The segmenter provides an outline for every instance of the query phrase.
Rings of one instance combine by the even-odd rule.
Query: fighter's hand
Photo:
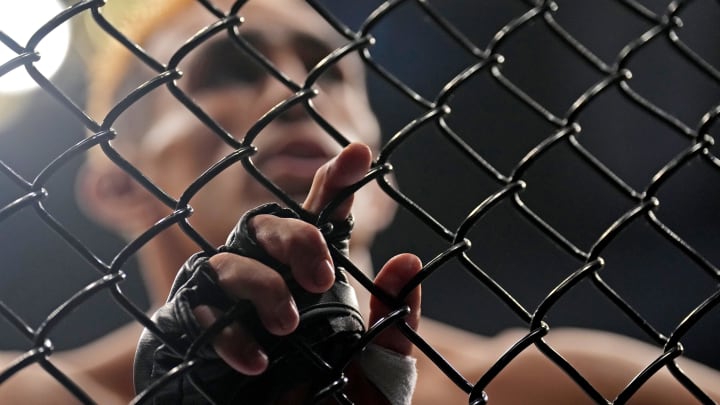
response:
[[[289,267],[294,278],[301,287],[310,292],[319,293],[327,290],[334,284],[334,270],[333,261],[321,233],[315,226],[296,219],[281,218],[270,215],[256,215],[248,224],[258,243],[268,254]],[[209,262],[216,273],[220,287],[233,298],[249,300],[255,307],[263,325],[270,333],[280,336],[290,334],[297,328],[299,321],[298,311],[288,287],[278,272],[253,259],[229,253],[221,253],[210,257]],[[317,214],[344,188],[360,180],[369,170],[372,157],[368,146],[355,143],[348,146],[337,156],[317,171],[303,208]],[[213,344],[218,355],[229,365],[241,374],[254,375],[262,373],[268,367],[268,356],[239,323],[232,323],[214,338]],[[420,260],[413,255],[405,254],[394,257],[385,264],[375,279],[375,283],[390,294],[397,294],[402,288],[421,268]],[[374,343],[403,355],[410,354],[411,344],[396,328],[390,328],[381,334]],[[418,288],[405,299],[412,311],[405,319],[412,328],[418,327],[420,312],[420,292]],[[217,320],[220,311],[201,304],[192,311],[202,327],[207,327]],[[373,296],[370,306],[370,325],[390,311]],[[331,220],[343,220],[349,216],[352,205],[352,197],[342,203],[332,214]],[[351,391],[373,393],[372,389],[364,390],[355,388]],[[359,403],[382,403],[369,398]]]

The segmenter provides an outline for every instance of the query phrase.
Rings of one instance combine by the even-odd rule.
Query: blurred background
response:
[[[660,332],[669,335],[689,312],[717,290],[718,282],[644,222],[636,220],[600,253],[607,263],[601,276]],[[0,300],[33,327],[39,326],[56,307],[100,276],[43,222],[31,206],[0,219]],[[580,249],[587,252],[613,222],[636,205],[577,156],[566,143],[553,148],[522,176],[527,185],[520,198],[535,212]],[[584,264],[556,245],[515,210],[509,200],[501,202],[475,225],[468,236],[474,245],[467,254],[531,313],[555,286]],[[576,136],[583,146],[635,190],[643,191],[658,171],[694,142],[630,101],[613,85],[576,117],[583,130]],[[398,149],[391,159],[402,191],[451,231],[457,229],[473,208],[502,187],[498,181],[460,154],[433,125],[426,126]],[[500,86],[488,69],[470,80],[448,103],[452,110],[446,123],[497,170],[507,176],[532,148],[553,134],[557,128]],[[478,60],[439,29],[416,2],[407,1],[369,30],[378,42],[369,50],[374,60],[425,98],[433,101],[446,83]],[[503,56],[502,75],[557,117],[563,117],[576,99],[605,77],[556,36],[541,17],[515,31],[495,51]],[[42,90],[12,87],[22,79],[14,78],[0,88],[0,161],[30,182],[51,161],[86,135],[85,127],[66,107]],[[693,130],[720,101],[720,80],[686,60],[663,35],[638,50],[626,67],[634,74],[628,83],[634,91]],[[696,158],[660,188],[657,216],[713,264],[720,264],[720,170]],[[452,260],[423,282],[425,315],[489,336],[509,327],[528,327],[506,305]],[[656,25],[630,9],[625,1],[599,0],[595,1],[559,1],[551,17],[606,64],[612,66],[623,48]],[[125,244],[84,218],[74,199],[74,178],[81,159],[72,159],[50,178],[43,207],[98,256],[109,263]],[[618,332],[649,341],[648,337],[589,282],[582,282],[552,308],[546,320],[552,326],[581,326]],[[448,0],[431,2],[433,9],[482,50],[505,25],[532,9],[530,2],[501,0],[477,2]],[[57,349],[71,348],[91,340],[131,320],[105,292],[94,296],[65,319],[50,336]],[[376,264],[404,250],[414,252],[427,262],[448,248],[448,243],[407,211],[401,209],[393,226],[378,239],[374,253]],[[716,70],[720,67],[720,3],[710,0],[691,1],[678,15],[684,24],[677,31],[678,37]],[[85,76],[89,18],[74,18],[66,27],[69,50],[50,80],[80,107],[84,106]],[[386,141],[425,111],[374,73],[368,73],[373,106],[380,117]],[[689,356],[720,368],[720,308],[713,309],[682,341]],[[356,30],[381,2],[325,3],[346,24]],[[38,0],[21,25],[38,27],[73,1]],[[121,288],[140,308],[148,308],[139,273],[130,265]],[[24,350],[31,345],[17,330],[0,317],[0,349]],[[0,173],[0,208],[27,194],[7,175]],[[668,2],[641,0],[648,12],[663,15]],[[6,15],[21,2],[0,4],[0,15]],[[8,18],[0,21],[0,30],[13,37]],[[50,43],[49,38],[40,42],[48,49],[62,49],[62,42]],[[0,65],[17,54],[0,53]],[[709,128],[710,136],[720,135],[718,124]],[[50,14],[39,16],[38,9],[54,10]],[[40,69],[49,76],[53,66]]]

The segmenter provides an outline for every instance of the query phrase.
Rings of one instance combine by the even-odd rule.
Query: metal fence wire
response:
[[[503,5],[522,11],[507,18],[489,37],[476,38],[442,11],[444,5],[424,0],[390,0],[351,19],[362,22],[357,29],[327,4],[307,1],[347,42],[316,66],[302,84],[293,82],[249,48],[242,49],[282,81],[294,95],[270,111],[249,133],[253,133],[298,104],[340,145],[349,141],[312,107],[316,76],[351,53],[359,55],[385,97],[409,103],[417,113],[405,122],[397,122],[377,154],[373,169],[357,187],[374,181],[399,204],[401,213],[440,241],[438,251],[415,252],[430,260],[404,291],[422,283],[428,296],[433,297],[431,280],[442,280],[453,266],[475,280],[471,288],[494,296],[527,331],[478,381],[470,381],[404,322],[402,307],[376,329],[396,326],[466,394],[470,403],[494,403],[482,390],[522,352],[534,346],[578,384],[591,401],[624,403],[661,369],[666,369],[703,404],[714,402],[677,366],[684,353],[683,341],[704,320],[718,313],[720,272],[705,243],[701,247],[690,241],[717,240],[717,222],[697,236],[684,220],[694,214],[693,201],[716,201],[720,161],[713,150],[720,105],[717,99],[720,71],[703,51],[684,41],[683,30],[716,28],[717,20],[699,28],[684,20],[685,15],[720,15],[720,1],[676,1],[656,7],[633,0],[597,2],[616,10],[617,20],[604,21],[608,43],[598,44],[583,35],[581,22],[562,19],[562,9],[592,2],[513,0]],[[238,2],[235,13],[226,16],[208,0],[197,0],[217,21],[192,38],[167,61],[159,61],[124,36],[103,15],[104,0],[77,1],[40,28],[26,45],[0,32],[0,41],[18,55],[13,59],[0,61],[0,76],[14,69],[26,69],[38,85],[92,134],[61,153],[32,178],[23,175],[10,164],[0,161],[0,174],[22,190],[0,209],[0,225],[22,212],[31,212],[98,272],[95,281],[81,288],[34,327],[0,297],[0,315],[28,341],[24,353],[0,373],[0,384],[33,363],[40,366],[84,404],[95,401],[53,363],[53,335],[71,313],[95,295],[110,294],[116,304],[149,329],[158,330],[143,309],[123,292],[127,262],[149,241],[169,226],[180,226],[205,252],[215,250],[191,224],[191,198],[209,181],[229,166],[242,164],[283,203],[299,212],[299,203],[268,182],[249,162],[255,152],[252,135],[227,133],[179,88],[178,65],[189,51],[215,35],[237,36],[236,28],[242,24],[243,2]],[[90,150],[99,150],[170,208],[173,213],[116,253],[110,262],[104,261],[46,206],[54,198],[45,185],[70,162],[80,160]],[[113,147],[115,121],[140,99],[163,86],[236,152],[209,169],[176,200],[158,188]],[[635,334],[663,349],[657,359],[640,372],[617,398],[605,398],[544,339],[554,327],[550,313],[563,309],[564,301],[581,285],[600,294],[634,324]],[[93,117],[33,66],[40,57],[35,48],[53,28],[83,15],[125,47],[156,76],[128,94],[104,117]],[[613,249],[622,249],[637,223],[661,238],[663,249],[685,256],[681,277],[699,278],[706,288],[692,298],[693,305],[671,320],[673,327],[665,331],[646,316],[646,308],[674,299],[669,290],[655,296],[660,302],[638,305],[623,295],[622,278],[605,272],[613,265]],[[494,237],[499,229],[482,225],[502,210],[509,210],[527,226],[522,233],[538,233],[553,243],[546,246],[575,264],[539,294],[539,303],[530,304],[514,296],[509,277],[471,253],[469,248]],[[466,64],[456,71],[449,71],[437,89],[429,89],[385,65],[375,51],[389,40],[391,49],[406,49],[401,35],[382,35],[377,32],[407,10],[421,22],[433,27],[440,42],[462,54]],[[612,195],[620,209],[600,227],[588,225],[566,233],[566,223],[578,218],[547,217],[534,206],[540,192],[561,191],[549,197],[561,206],[576,193],[574,184],[547,186],[534,169],[547,164],[551,171],[579,171],[594,193]],[[457,220],[448,219],[459,210],[450,197],[434,206],[426,207],[424,197],[443,186],[431,183],[420,192],[406,192],[403,179],[423,175],[403,172],[396,159],[408,150],[419,152],[408,159],[423,162],[429,172],[444,168],[429,166],[445,160],[436,153],[449,153],[469,169],[456,180],[462,193],[478,196]],[[481,109],[462,91],[480,81],[494,85],[494,92],[474,94],[477,100],[502,96],[515,107],[519,119],[532,123],[522,131],[506,130],[512,126],[481,122],[462,126],[453,121],[455,111]],[[715,98],[691,113],[684,109],[688,101],[677,94],[673,103],[658,104],[644,93],[643,79],[652,87],[681,86],[692,74],[714,89]],[[514,66],[518,48],[530,53],[556,52],[553,61],[587,71],[588,82],[555,80],[536,65]],[[594,121],[616,121],[629,126],[633,120],[651,122],[656,131],[640,141],[639,154],[633,144],[610,134],[592,136]],[[508,164],[499,164],[492,145],[482,145],[477,137],[494,133],[524,147]],[[641,174],[616,168],[618,154],[663,160],[646,165]],[[651,72],[667,59],[681,60],[686,69],[669,79]],[[345,403],[342,370],[328,370],[337,378],[324,387],[338,403]],[[596,105],[611,102],[622,105],[622,117],[596,116]],[[383,294],[347,259],[342,264],[374,294]],[[515,48],[538,31],[546,33],[545,47]],[[673,152],[659,157],[653,151],[661,136],[672,138]],[[190,357],[167,378],[186,378],[197,363]],[[633,25],[637,35],[619,39],[617,24]],[[546,102],[543,93],[568,94],[569,103]],[[554,161],[560,152],[574,162],[569,169]],[[153,388],[136,396],[136,404],[150,401]],[[699,340],[715,342],[719,336],[705,329]],[[420,154],[429,132],[440,146],[428,147]],[[482,309],[464,307],[450,311],[471,311],[483,320]],[[579,211],[583,218],[598,218],[590,207]],[[704,181],[692,188],[698,172],[705,172]],[[671,203],[679,199],[690,203],[689,207]],[[712,222],[711,216],[690,223]],[[523,254],[510,248],[508,256]]]

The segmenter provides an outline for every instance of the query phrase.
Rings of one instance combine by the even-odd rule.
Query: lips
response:
[[[266,150],[259,149],[255,163],[259,170],[268,178],[285,191],[291,194],[306,193],[317,170],[335,155],[321,144],[309,141],[299,140],[279,145],[275,148],[270,147]]]

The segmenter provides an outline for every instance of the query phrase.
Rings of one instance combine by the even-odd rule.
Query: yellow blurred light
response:
[[[42,26],[63,10],[64,6],[58,0],[31,0],[11,1],[3,0],[0,4],[0,30],[20,45],[26,47],[27,43],[35,32]],[[46,77],[51,77],[61,66],[69,47],[70,39],[70,29],[69,24],[62,24],[42,38],[35,50],[39,53],[40,59],[33,65]],[[0,93],[18,93],[33,89],[37,86],[24,67],[20,66],[0,76]],[[0,41],[0,66],[18,56],[18,54]]]

